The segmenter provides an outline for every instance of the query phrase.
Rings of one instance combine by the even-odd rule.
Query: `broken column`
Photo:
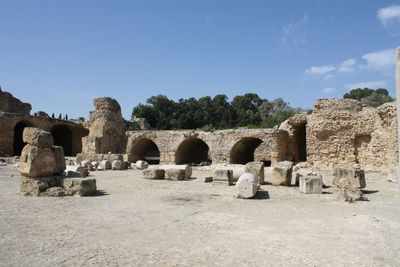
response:
[[[236,197],[239,198],[246,198],[244,199],[252,198],[256,195],[258,188],[257,180],[256,176],[252,173],[247,173],[242,174],[236,183],[235,187],[236,191]]]
[[[290,186],[291,184],[292,176],[293,162],[287,161],[281,161],[283,162],[278,162],[272,169],[272,184],[275,185],[283,185]]]
[[[246,164],[245,168],[245,172],[251,173],[255,175],[258,184],[264,184],[265,182],[264,167],[264,163],[262,162],[250,162]]]

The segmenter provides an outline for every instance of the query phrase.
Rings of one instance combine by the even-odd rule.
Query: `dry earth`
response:
[[[400,210],[398,184],[387,182],[381,173],[367,173],[367,196],[370,200],[352,204],[336,201],[335,188],[326,188],[323,195],[306,195],[299,193],[297,187],[275,187],[265,184],[254,200],[233,199],[234,187],[212,185],[204,183],[202,178],[211,172],[196,169],[192,175],[197,178],[188,181],[144,180],[138,170],[97,172],[91,173],[97,180],[100,193],[93,197],[69,197],[61,198],[39,197],[25,197],[18,193],[20,177],[15,167],[8,166],[0,168],[0,266],[7,266],[174,266],[373,266],[400,266]],[[332,178],[328,172],[324,172],[325,183],[330,184]]]

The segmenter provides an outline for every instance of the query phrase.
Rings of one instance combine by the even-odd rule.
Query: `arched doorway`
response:
[[[146,138],[142,138],[138,140],[137,140],[133,146],[131,152],[132,157],[132,161],[135,162],[139,160],[144,160],[148,162],[150,164],[159,164],[160,162],[160,152],[157,146],[151,139]]]
[[[236,143],[231,150],[230,157],[230,163],[233,164],[246,164],[246,163],[254,161],[254,153],[256,149],[262,142],[262,140],[258,138],[248,137],[244,138],[243,138]]]
[[[27,127],[31,127],[33,126],[32,123],[25,121],[20,121],[15,125],[14,130],[13,149],[14,156],[20,156],[23,148],[26,144],[23,141],[23,130]]]
[[[193,137],[185,140],[181,143],[176,151],[175,156],[175,163],[178,164],[202,165],[208,165],[212,163],[209,157],[209,148],[207,144],[202,140],[198,138]]]
[[[51,134],[53,137],[54,141],[54,145],[63,147],[65,156],[74,156],[72,152],[72,132],[68,126],[60,125],[55,125],[51,130]]]

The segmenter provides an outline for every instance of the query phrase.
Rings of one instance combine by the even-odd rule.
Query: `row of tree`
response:
[[[303,111],[302,109],[290,107],[289,104],[280,98],[271,101],[260,98],[256,93],[249,93],[239,96],[235,96],[230,103],[226,95],[217,95],[212,98],[208,96],[197,99],[196,98],[180,99],[176,102],[163,95],[154,96],[147,99],[146,104],[140,104],[133,108],[132,117],[139,117],[146,118],[151,127],[155,129],[201,129],[206,130],[236,128],[239,127],[250,127],[248,128],[262,127],[269,128],[279,124],[295,114]]]

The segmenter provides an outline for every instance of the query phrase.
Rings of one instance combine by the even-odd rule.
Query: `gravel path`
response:
[[[19,176],[16,168],[8,166],[0,168],[0,266],[7,266],[192,266],[391,266],[400,266],[400,208],[398,184],[387,182],[381,173],[367,173],[367,196],[369,200],[352,204],[336,201],[335,188],[324,189],[323,195],[305,195],[300,193],[296,187],[276,187],[265,184],[254,200],[233,199],[234,187],[212,185],[204,183],[202,178],[211,172],[194,170],[193,175],[196,179],[182,181],[144,180],[138,170],[93,172],[92,176],[97,179],[99,194],[93,197],[67,197],[61,198],[39,197],[25,197],[19,194]],[[332,178],[328,172],[323,172],[325,183],[330,184]]]

